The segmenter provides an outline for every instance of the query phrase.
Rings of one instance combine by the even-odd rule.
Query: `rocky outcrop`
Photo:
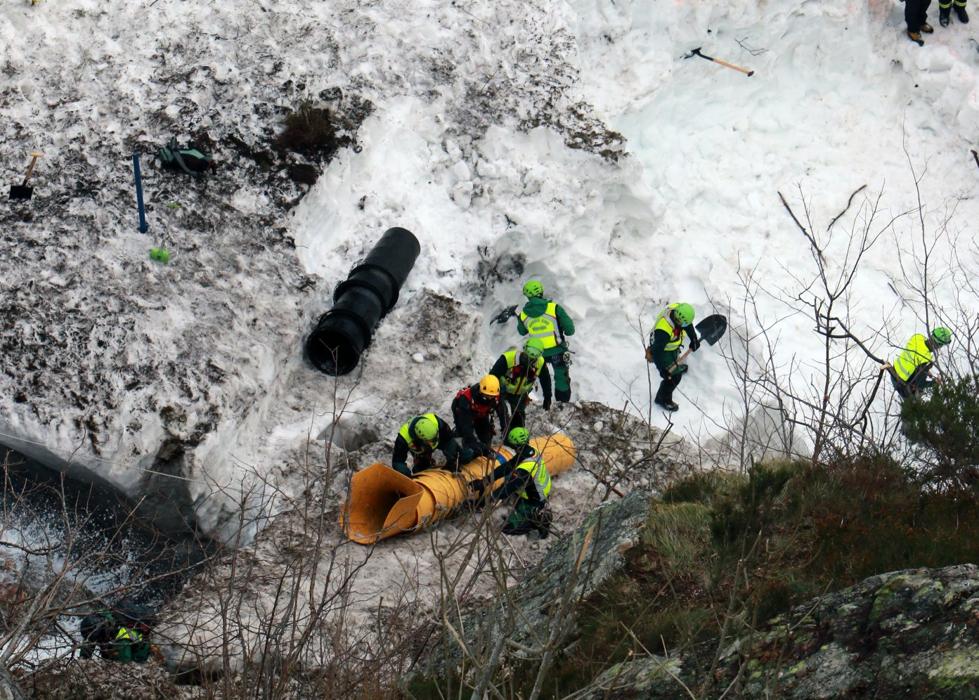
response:
[[[969,564],[936,569],[915,569],[873,576],[850,588],[814,599],[773,620],[759,633],[739,639],[724,651],[711,682],[714,689],[732,688],[732,696],[744,698],[790,698],[798,700],[841,698],[914,698],[973,699],[979,697],[979,567]],[[685,695],[681,683],[691,688],[703,687],[703,670],[710,661],[683,653],[669,658],[656,656],[620,663],[605,671],[580,697],[587,698],[676,698]]]
[[[537,655],[555,639],[562,638],[574,628],[575,606],[595,592],[605,581],[622,567],[624,554],[637,543],[648,507],[648,497],[635,493],[621,500],[606,504],[592,512],[577,530],[553,546],[538,566],[519,584],[510,588],[505,599],[466,616],[460,625],[465,632],[464,644],[467,656],[486,659],[512,654],[517,658]],[[458,645],[451,644],[438,650],[438,658],[429,665],[434,670],[441,669],[446,661],[449,667],[459,659],[462,652]]]

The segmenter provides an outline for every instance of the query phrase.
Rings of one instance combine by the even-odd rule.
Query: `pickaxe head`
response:
[[[701,55],[700,52],[702,47],[698,47],[694,49],[689,53],[684,55],[682,58],[686,59],[691,57],[695,55]]]

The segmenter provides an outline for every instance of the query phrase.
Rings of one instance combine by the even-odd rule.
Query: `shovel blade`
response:
[[[700,339],[710,345],[714,345],[723,336],[726,331],[727,325],[727,320],[725,316],[716,314],[707,317],[695,325]]]
[[[33,192],[33,187],[22,185],[14,185],[10,187],[9,198],[11,199],[18,200],[31,199]]]

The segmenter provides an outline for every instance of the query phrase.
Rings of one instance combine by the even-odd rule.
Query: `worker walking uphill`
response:
[[[478,383],[460,390],[451,404],[455,425],[455,434],[462,440],[461,464],[465,464],[478,456],[490,456],[494,454],[491,444],[494,433],[493,414],[497,417],[502,435],[506,428],[506,415],[501,395],[501,387],[499,379],[491,374],[487,374]]]
[[[544,297],[544,286],[537,280],[529,280],[523,287],[523,294],[529,299],[518,316],[517,328],[520,334],[539,339],[543,346],[543,356],[546,362],[554,367],[554,398],[559,402],[569,402],[571,397],[569,370],[570,356],[566,337],[574,334],[575,330],[572,319],[560,305]]]
[[[916,334],[911,337],[906,346],[892,364],[891,378],[894,388],[902,398],[909,398],[930,387],[937,381],[928,374],[934,365],[933,351],[950,343],[952,335],[949,329],[942,327],[936,327],[931,332],[930,337],[926,338],[923,334]]]
[[[689,340],[691,351],[698,351],[700,343],[697,333],[692,324],[695,314],[694,308],[688,303],[674,303],[668,305],[659,315],[650,335],[649,345],[646,350],[646,360],[655,364],[662,379],[655,398],[655,404],[669,411],[676,411],[679,407],[673,400],[673,392],[688,369],[688,365],[676,363],[686,334]]]
[[[455,440],[451,426],[445,421],[433,413],[427,413],[413,418],[401,426],[394,443],[392,459],[392,468],[408,477],[420,471],[434,467],[434,451],[439,448],[444,454],[446,461],[446,469],[457,471],[459,467],[459,447]],[[407,459],[409,452],[414,456],[413,465],[410,470],[407,465]]]
[[[516,495],[516,503],[501,531],[505,534],[524,535],[536,530],[542,539],[548,537],[552,518],[547,502],[551,488],[551,479],[542,457],[529,444],[529,433],[524,427],[510,429],[504,444],[514,450],[513,457],[496,468],[492,474],[480,480],[470,481],[469,486],[477,502],[483,500],[485,492],[497,480],[503,478],[504,482],[496,491],[489,495],[493,500],[502,501]]]
[[[490,370],[490,374],[496,376],[501,382],[505,391],[504,397],[510,409],[510,427],[523,427],[525,423],[525,409],[530,400],[529,396],[539,378],[544,397],[543,402],[544,410],[549,410],[551,405],[551,377],[546,363],[543,358],[543,344],[538,338],[531,338],[526,341],[522,350],[512,346],[499,357]]]

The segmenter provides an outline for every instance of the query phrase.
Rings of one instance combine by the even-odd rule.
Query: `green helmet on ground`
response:
[[[529,433],[524,427],[516,427],[511,429],[506,438],[506,444],[512,447],[522,447],[528,444],[530,438]]]
[[[695,317],[695,311],[692,305],[685,303],[679,303],[673,310],[674,318],[683,326],[687,326],[691,324]]]
[[[540,281],[532,279],[527,281],[523,286],[522,293],[529,298],[533,298],[542,297],[544,293],[544,289],[542,284]]]
[[[532,338],[527,340],[523,347],[523,351],[531,361],[535,361],[542,357],[544,350],[543,342],[537,338]]]
[[[432,442],[437,438],[439,431],[438,423],[425,416],[420,416],[415,419],[413,423],[412,430],[418,438],[426,442]]]
[[[931,337],[933,341],[939,345],[946,345],[951,342],[952,334],[948,328],[942,327],[936,327],[931,332]]]

